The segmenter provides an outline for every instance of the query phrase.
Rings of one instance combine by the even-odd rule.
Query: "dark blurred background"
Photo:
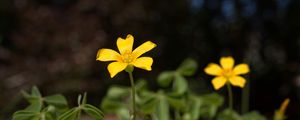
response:
[[[146,55],[154,57],[153,72],[137,70],[135,78],[146,78],[154,90],[156,87],[155,78],[161,71],[175,69],[181,61],[188,57],[196,59],[199,64],[199,69],[192,82],[198,84],[199,91],[203,93],[213,91],[210,83],[211,77],[204,74],[203,69],[209,62],[217,62],[221,56],[231,55],[236,59],[236,63],[247,62],[251,67],[251,73],[248,80],[251,84],[250,110],[256,109],[266,116],[271,117],[275,109],[277,109],[285,98],[290,97],[291,103],[287,110],[288,120],[300,120],[300,9],[300,0],[294,0],[171,0],[0,0],[0,119],[8,119],[15,110],[24,108],[26,104],[25,100],[20,96],[20,90],[27,90],[36,84],[44,95],[59,93],[66,95],[70,103],[75,103],[77,95],[85,91],[89,93],[89,102],[98,106],[108,87],[112,84],[129,85],[126,74],[121,73],[111,80],[106,69],[107,63],[95,61],[97,50],[104,47],[116,49],[116,37],[124,37],[129,33],[135,35],[135,47],[144,42],[150,40],[158,44],[156,48]],[[240,99],[240,89],[235,88],[236,102]]]

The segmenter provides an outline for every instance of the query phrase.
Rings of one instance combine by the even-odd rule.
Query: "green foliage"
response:
[[[189,91],[188,87],[188,83],[186,77],[192,76],[196,72],[198,64],[194,60],[190,59],[186,59],[175,71],[167,71],[163,72],[158,76],[157,81],[158,85],[163,87],[156,92],[150,91],[147,87],[147,82],[144,80],[138,81],[136,86],[137,92],[136,102],[137,100],[137,108],[140,114],[139,116],[151,116],[151,120],[173,120],[174,118],[177,120],[198,120],[201,116],[204,118],[213,118],[215,115],[218,109],[223,103],[223,98],[219,95],[214,93],[200,96],[193,93]],[[129,116],[130,104],[127,100],[130,96],[130,87],[113,86],[108,90],[107,95],[103,100],[101,104],[101,107],[105,112],[116,113],[121,120],[128,120]]]
[[[57,116],[57,114],[59,114],[67,110],[67,102],[64,96],[63,96],[59,94],[43,97],[42,96],[37,87],[33,87],[30,94],[24,91],[22,91],[23,96],[25,97],[30,104],[28,107],[23,110],[18,111],[13,114],[13,120],[56,120]]]
[[[207,94],[203,95],[199,95],[195,94],[189,90],[187,77],[194,75],[197,69],[197,64],[194,60],[190,59],[186,59],[177,69],[173,71],[171,70],[165,71],[160,74],[157,79],[157,83],[161,88],[156,91],[152,91],[147,88],[147,82],[144,80],[139,80],[136,86],[137,93],[136,98],[138,115],[140,119],[145,119],[145,116],[150,118],[152,120],[197,120],[201,118],[205,119],[230,120],[267,120],[257,112],[251,112],[244,115],[240,115],[235,111],[228,109],[218,113],[218,108],[222,106],[224,102],[224,98],[218,94],[214,93]],[[101,104],[101,108],[106,112],[110,113],[114,113],[118,116],[120,120],[126,120],[130,119],[130,103],[128,100],[130,97],[130,87],[120,86],[113,86],[109,88],[106,96],[103,100]]]
[[[89,115],[96,120],[103,120],[104,115],[101,110],[98,109],[98,108],[86,103],[87,101],[86,96],[87,98],[86,92],[83,97],[83,99],[81,95],[78,96],[78,106],[73,108],[69,110],[63,114],[59,116],[58,120],[73,120],[77,118],[78,119],[79,119],[82,113],[82,111],[83,111]]]
[[[96,120],[103,120],[103,113],[97,108],[91,105],[87,104],[86,103],[86,94],[85,94],[82,99],[81,94],[78,98],[78,107],[72,108],[73,109],[68,109],[67,102],[64,96],[60,94],[42,97],[42,96],[37,87],[33,87],[30,94],[24,91],[22,91],[23,96],[25,97],[30,104],[23,110],[18,111],[13,114],[13,120],[75,120],[76,118],[80,118],[80,115],[82,111],[83,111],[89,115]]]
[[[174,71],[171,70],[163,72],[157,77],[157,82],[160,87],[157,91],[152,91],[147,88],[147,80],[140,80],[135,84],[136,92],[136,102],[137,118],[147,120],[197,120],[201,119],[218,120],[267,120],[264,116],[260,115],[257,111],[250,112],[243,115],[238,114],[237,112],[231,109],[219,110],[219,109],[224,103],[224,98],[216,93],[198,95],[189,90],[188,81],[188,77],[193,76],[197,69],[197,63],[191,59],[187,59]],[[87,99],[86,92],[83,96],[79,95],[77,99],[78,103],[78,106],[70,109],[68,109],[67,102],[64,96],[59,94],[43,97],[37,88],[38,87],[33,87],[30,94],[24,91],[22,93],[23,95],[30,104],[23,110],[15,112],[13,116],[13,120],[76,120],[81,118],[81,114],[85,114],[96,120],[104,120],[104,115],[100,109],[87,103]],[[108,91],[101,104],[101,108],[107,113],[112,113],[118,116],[119,120],[130,120],[131,103],[129,99],[131,95],[131,88],[126,86],[111,86]]]

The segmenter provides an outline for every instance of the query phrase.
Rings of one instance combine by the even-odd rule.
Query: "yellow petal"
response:
[[[246,64],[240,64],[236,66],[236,68],[235,66],[233,70],[234,74],[238,75],[242,74],[245,74],[249,72],[250,70],[249,71],[249,66]]]
[[[156,47],[156,44],[150,41],[148,41],[144,43],[135,49],[132,53],[133,54],[135,58],[137,58],[143,54],[149,51],[155,47]]]
[[[246,81],[243,77],[239,76],[233,76],[229,78],[230,83],[234,86],[241,87],[242,89],[245,85]]]
[[[118,59],[120,55],[115,51],[111,49],[100,49],[99,51],[98,49],[96,60],[103,61],[113,61]]]
[[[225,77],[219,76],[220,77],[215,77],[212,81],[213,86],[215,90],[217,90],[224,86],[227,81]]]
[[[126,52],[130,52],[131,54],[132,50],[134,39],[132,35],[128,34],[126,38],[127,39],[123,39],[119,37],[117,40],[117,46],[119,50],[120,53],[123,54]]]
[[[234,59],[231,57],[221,57],[220,62],[221,65],[223,69],[232,69],[234,65]]]
[[[279,111],[281,113],[284,115],[285,112],[288,105],[290,101],[289,97],[288,99],[287,97],[281,105]]]
[[[206,73],[210,75],[218,76],[222,74],[222,68],[218,65],[214,63],[210,63],[204,70],[205,72]]]
[[[153,59],[150,57],[141,57],[137,59],[132,63],[132,64],[136,67],[150,71],[151,71],[151,67],[153,62]]]
[[[126,68],[128,64],[126,63],[117,62],[113,62],[108,65],[108,70],[110,74],[111,78],[112,78],[118,73],[122,71]]]

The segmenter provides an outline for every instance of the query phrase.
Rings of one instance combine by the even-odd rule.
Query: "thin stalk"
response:
[[[228,97],[229,107],[232,111],[233,109],[233,94],[231,86],[229,82],[227,82],[227,86],[228,94],[229,96]]]
[[[250,82],[247,82],[244,89],[242,91],[242,113],[247,113],[249,110],[249,102],[250,88]]]
[[[181,120],[180,114],[178,110],[175,110],[175,120]]]
[[[132,92],[131,90],[132,98],[132,111],[133,109],[132,114],[132,120],[136,120],[136,112],[135,107],[136,109],[135,105],[136,107],[135,98],[135,92],[136,94],[135,89],[134,81],[133,77],[132,72],[128,72],[129,74],[131,84],[131,88]]]

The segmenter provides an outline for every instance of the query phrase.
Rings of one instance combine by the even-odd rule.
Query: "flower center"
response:
[[[127,51],[123,53],[121,57],[122,61],[125,63],[131,63],[133,61],[133,57],[130,51]]]
[[[227,78],[228,78],[232,76],[233,76],[233,71],[230,69],[224,69],[222,75]]]

